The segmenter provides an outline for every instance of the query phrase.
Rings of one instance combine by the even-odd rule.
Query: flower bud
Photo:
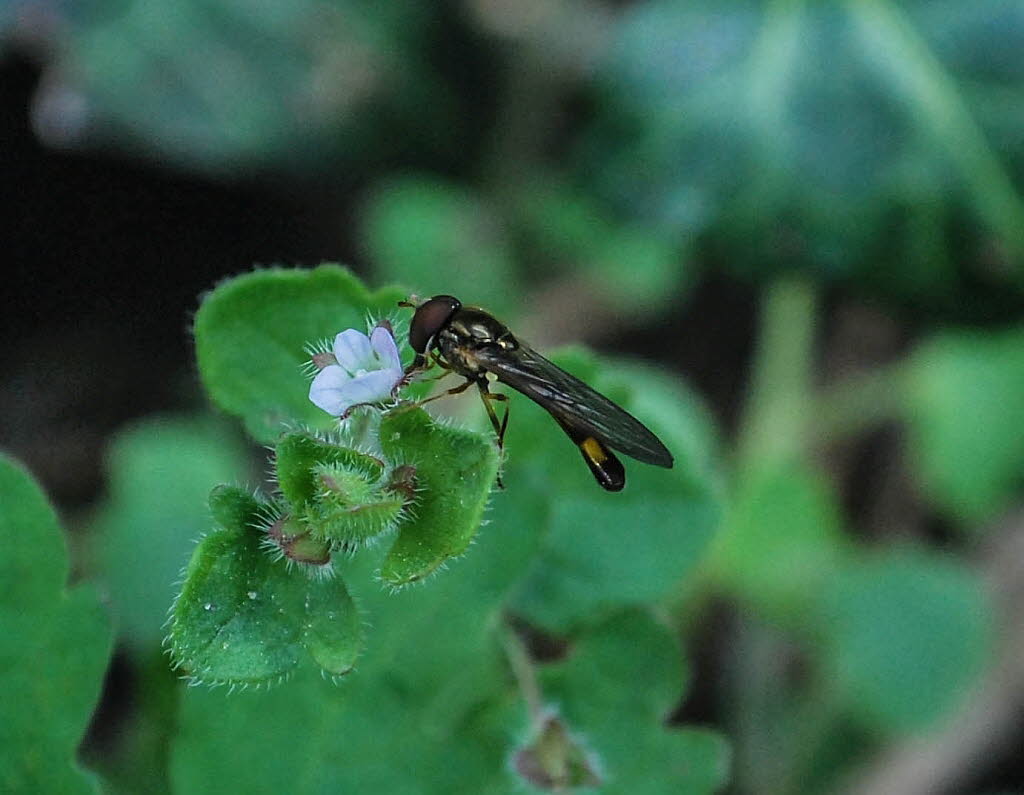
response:
[[[315,566],[325,566],[331,562],[330,544],[322,539],[315,537],[291,516],[286,515],[279,518],[267,527],[267,539],[286,558],[297,563]]]
[[[406,516],[406,506],[415,495],[415,468],[401,467],[382,477],[369,476],[364,469],[343,464],[319,464],[314,469],[319,488],[316,497],[307,508],[304,518],[315,535],[333,542],[361,544],[394,528]]]

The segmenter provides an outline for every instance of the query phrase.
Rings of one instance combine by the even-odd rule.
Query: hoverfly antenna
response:
[[[424,354],[430,342],[447,323],[453,314],[461,308],[461,302],[452,296],[446,295],[438,295],[418,305],[410,323],[409,338],[410,347],[418,354]]]

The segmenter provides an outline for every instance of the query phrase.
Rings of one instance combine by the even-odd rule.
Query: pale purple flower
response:
[[[382,326],[375,327],[369,337],[354,329],[345,330],[336,336],[333,346],[334,363],[325,365],[315,377],[310,387],[309,398],[318,407],[332,415],[341,417],[352,407],[359,404],[374,403],[389,399],[394,389],[404,376],[396,343],[390,330]]]

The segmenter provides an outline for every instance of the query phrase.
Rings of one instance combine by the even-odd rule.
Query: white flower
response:
[[[310,386],[309,399],[318,407],[334,416],[342,416],[354,405],[383,401],[390,398],[395,387],[403,377],[403,370],[394,337],[386,327],[377,326],[369,337],[353,328],[337,334],[333,345],[334,363],[324,366],[316,376]]]

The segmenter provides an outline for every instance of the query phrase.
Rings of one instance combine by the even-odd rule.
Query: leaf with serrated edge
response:
[[[404,585],[421,579],[433,572],[447,560],[464,552],[477,532],[497,473],[498,455],[494,443],[481,434],[436,423],[420,408],[387,415],[381,423],[380,442],[388,458],[415,466],[418,492],[412,518],[403,523],[398,536],[386,557],[381,572],[382,580],[391,585]]]
[[[293,674],[307,651],[327,674],[338,675],[351,671],[361,643],[360,616],[340,577],[313,578],[279,560],[274,560],[261,545],[260,534],[247,523],[216,531],[199,542],[187,569],[181,593],[174,605],[168,641],[176,663],[192,680],[205,683],[265,684]],[[245,492],[221,487],[212,494],[215,515],[243,518],[256,512],[245,508]]]

